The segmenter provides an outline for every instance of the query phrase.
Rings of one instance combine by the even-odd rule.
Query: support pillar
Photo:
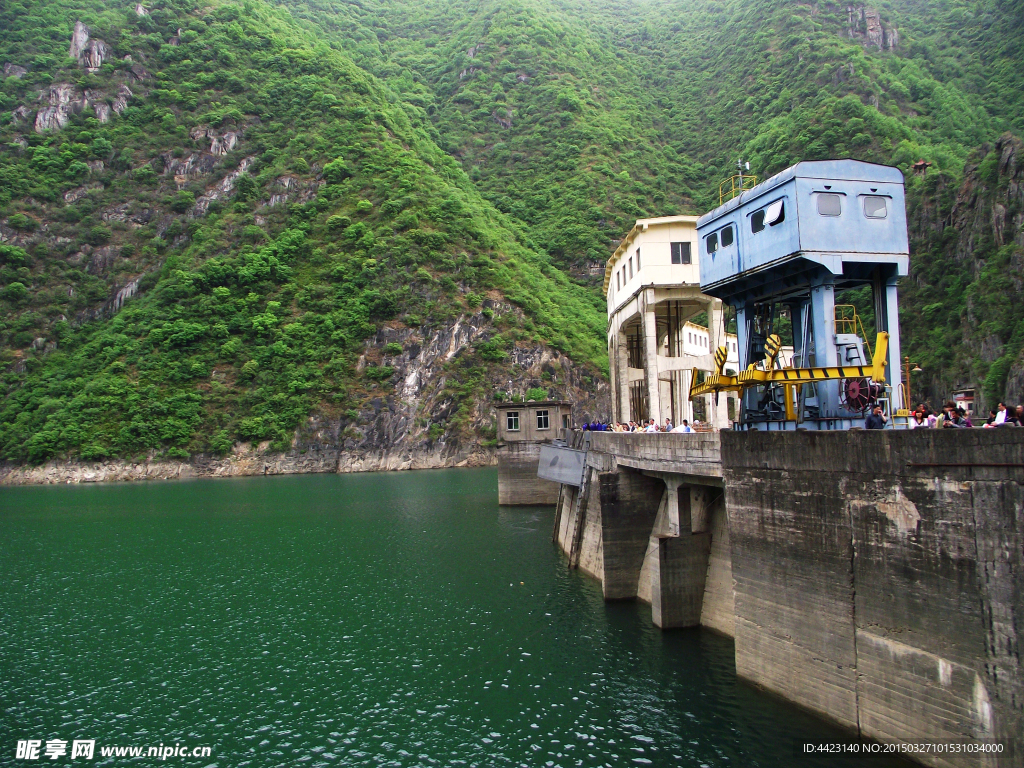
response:
[[[660,537],[658,541],[658,566],[656,579],[652,579],[652,620],[655,625],[663,629],[671,628],[694,627],[700,625],[711,544],[711,537],[709,532],[678,537]]]
[[[668,504],[666,508],[666,515],[669,519],[669,528],[668,537],[678,536],[683,527],[680,521],[679,506],[679,487],[682,483],[681,480],[670,477],[665,477],[665,493]]]
[[[750,346],[751,327],[753,316],[753,303],[746,302],[736,306],[737,322],[738,373],[744,371],[751,362],[749,344]],[[748,405],[753,405],[751,401],[756,394],[751,390],[741,390],[740,397],[738,401],[737,416],[739,422],[743,423]]]
[[[811,322],[813,330],[813,347],[816,361],[815,365],[821,367],[833,367],[838,364],[835,343],[835,310],[834,285],[832,274],[819,277],[811,290]],[[839,404],[838,389],[838,382],[818,382],[816,386],[821,417],[836,416]]]
[[[892,275],[887,281],[885,288],[887,323],[889,335],[887,381],[891,385],[893,394],[892,405],[893,409],[906,408],[911,408],[912,404],[908,402],[903,402],[902,391],[900,385],[902,378],[900,334],[898,320],[897,277]]]
[[[628,353],[626,336],[618,327],[611,335],[611,352],[609,357],[610,371],[612,375],[611,388],[612,398],[612,420],[617,422],[630,420],[630,415]]]
[[[662,417],[660,403],[660,390],[658,378],[658,341],[654,299],[652,290],[648,289],[643,313],[644,331],[644,356],[645,376],[648,395],[648,417],[654,419],[656,424],[662,424]]]

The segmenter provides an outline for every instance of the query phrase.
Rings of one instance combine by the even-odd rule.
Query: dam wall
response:
[[[1021,634],[1024,629],[1024,429],[775,433],[733,432],[722,434],[722,456],[735,588],[736,667],[739,675],[876,740],[909,742],[951,739],[1019,739],[1024,732],[1024,678],[1021,663]],[[985,765],[983,758],[925,758],[931,765]]]
[[[498,483],[499,505],[552,505],[556,503],[559,492],[559,484],[538,478],[537,473],[541,444],[536,442],[510,442],[497,449],[495,453],[498,470]]]
[[[885,742],[1000,741],[1015,748],[1012,756],[920,754],[914,759],[931,766],[1024,766],[1024,676],[1021,663],[1021,636],[1024,631],[1024,429],[813,432],[723,432],[719,435],[592,435],[583,487],[561,486],[553,535],[571,564],[601,581],[605,599],[638,599],[651,605],[653,622],[662,628],[704,626],[735,638],[736,671],[741,677],[868,738]]]

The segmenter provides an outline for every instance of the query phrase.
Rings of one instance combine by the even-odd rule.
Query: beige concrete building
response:
[[[563,429],[572,427],[572,402],[559,400],[508,402],[496,404],[498,445],[497,449],[499,505],[546,505],[555,503],[558,496],[558,484],[538,478],[537,471],[541,445],[560,437]]]
[[[613,418],[618,421],[655,419],[661,425],[667,417],[676,425],[683,419],[694,421],[694,404],[687,399],[692,369],[714,371],[714,349],[727,343],[721,301],[700,293],[696,216],[673,216],[638,220],[606,264],[604,287],[608,309],[608,332]],[[717,428],[729,426],[726,397],[719,403],[707,396],[697,414]],[[704,311],[708,317],[707,329],[688,322]],[[729,340],[730,358],[735,359],[734,337]]]

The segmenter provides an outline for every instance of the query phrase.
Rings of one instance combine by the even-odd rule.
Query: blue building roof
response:
[[[891,183],[903,184],[904,180],[903,173],[894,167],[848,159],[843,160],[805,161],[798,163],[782,171],[700,217],[697,222],[697,227],[702,228],[719,217],[763,195],[795,178],[838,180]]]

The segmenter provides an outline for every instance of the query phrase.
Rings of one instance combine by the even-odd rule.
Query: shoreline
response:
[[[310,450],[303,452],[270,453],[241,446],[225,458],[197,455],[188,460],[150,460],[133,462],[124,460],[80,461],[51,461],[40,465],[0,464],[0,487],[19,486],[150,481],[179,479],[301,474],[347,474],[351,473],[492,466],[498,464],[495,449],[474,445],[464,450],[445,451],[446,446],[440,445],[433,450],[413,451],[348,452],[332,449]]]

